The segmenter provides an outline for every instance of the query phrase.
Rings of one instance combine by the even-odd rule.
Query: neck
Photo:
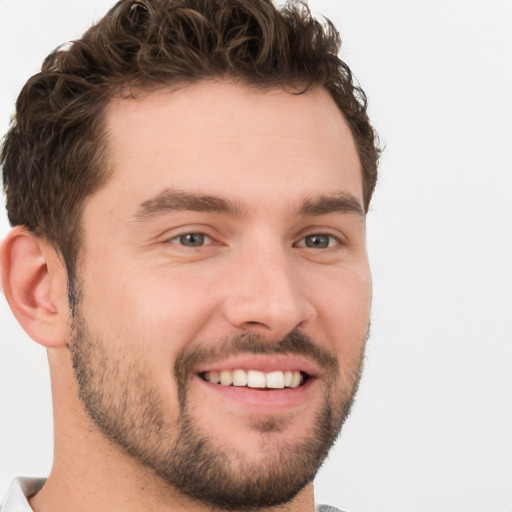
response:
[[[102,460],[96,462],[89,457],[80,461],[75,460],[67,464],[55,463],[51,473],[42,489],[29,502],[35,512],[88,512],[92,509],[96,512],[140,512],[150,510],[162,512],[221,512],[221,509],[190,499],[162,482],[146,468],[127,471],[129,464],[121,464],[114,453],[108,465]],[[309,484],[291,501],[284,505],[271,508],[254,510],[254,512],[311,512],[315,511],[313,485]]]

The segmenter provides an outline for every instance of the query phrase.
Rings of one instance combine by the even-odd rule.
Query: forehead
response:
[[[116,191],[116,202],[124,195],[126,208],[169,188],[222,196],[236,193],[242,202],[256,194],[271,199],[281,192],[282,198],[300,201],[306,193],[318,194],[347,190],[358,198],[362,198],[362,172],[353,137],[343,116],[326,90],[317,87],[303,94],[292,94],[281,89],[261,90],[237,83],[204,81],[173,91],[165,90],[141,95],[134,99],[114,100],[106,110],[106,123],[109,155],[113,169],[112,176],[105,187],[105,193]]]

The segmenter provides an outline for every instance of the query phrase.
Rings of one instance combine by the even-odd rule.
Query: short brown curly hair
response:
[[[368,119],[365,93],[354,84],[350,69],[338,56],[341,43],[338,31],[328,19],[322,24],[312,16],[306,4],[293,0],[279,10],[268,0],[121,0],[79,39],[51,53],[44,62],[41,71],[28,80],[18,97],[15,116],[7,133],[0,154],[9,221],[13,225],[25,225],[32,233],[50,240],[62,254],[70,274],[74,271],[81,239],[80,220],[84,200],[108,179],[108,156],[105,146],[103,111],[111,99],[130,91],[225,77],[258,87],[271,88],[280,87],[297,95],[317,85],[327,89],[343,114],[353,134],[363,169],[364,206],[367,211],[376,182],[379,151],[376,135]]]

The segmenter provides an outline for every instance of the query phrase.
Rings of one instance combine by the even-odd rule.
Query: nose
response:
[[[291,257],[282,248],[264,252],[253,251],[230,268],[229,281],[224,308],[224,315],[228,322],[238,330],[254,332],[259,334],[270,340],[279,340],[296,328],[303,327],[316,316],[316,310],[308,296],[305,283],[301,281],[298,270],[294,265]]]

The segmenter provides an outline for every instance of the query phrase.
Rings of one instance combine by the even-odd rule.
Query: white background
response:
[[[479,512],[512,511],[512,213],[512,0],[310,0],[310,8],[331,18],[340,29],[344,43],[342,54],[369,95],[371,117],[387,147],[381,162],[381,177],[368,221],[368,242],[374,277],[373,333],[368,349],[365,373],[355,409],[341,438],[317,480],[317,499],[354,512],[403,512],[408,511]],[[0,497],[15,475],[46,475],[51,465],[52,449],[50,389],[44,350],[28,339],[14,321],[0,293]],[[5,133],[17,93],[27,78],[37,70],[44,56],[58,44],[77,37],[112,4],[110,0],[0,0],[0,132]],[[0,236],[8,231],[4,213],[0,215]]]

